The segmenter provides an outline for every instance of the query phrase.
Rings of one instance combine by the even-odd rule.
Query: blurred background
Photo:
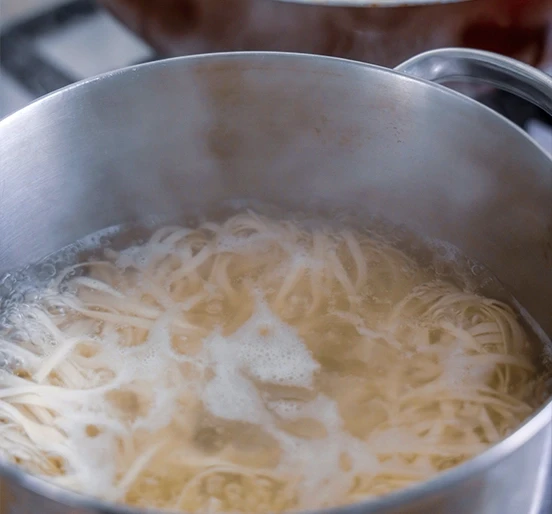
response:
[[[382,8],[356,8],[301,5],[270,0],[0,0],[0,119],[41,96],[77,81],[114,69],[163,57],[217,51],[250,50],[287,50],[338,56],[391,67],[424,50],[447,46],[466,46],[495,51],[520,59],[552,75],[552,0],[475,0],[444,5]],[[502,113],[527,131],[552,153],[552,122],[549,116],[527,103],[502,92],[474,89],[470,94]]]
[[[153,57],[153,50],[92,1],[40,0],[0,0],[0,61],[1,65],[0,88],[0,118],[22,107],[36,98],[68,84],[88,77]]]

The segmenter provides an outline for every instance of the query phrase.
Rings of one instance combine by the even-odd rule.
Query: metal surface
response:
[[[101,228],[153,214],[172,217],[215,206],[223,199],[249,197],[269,201],[285,208],[305,210],[320,204],[329,209],[351,209],[360,217],[379,214],[433,237],[448,240],[491,268],[548,333],[552,335],[552,159],[515,126],[478,103],[445,88],[378,67],[318,56],[269,53],[239,53],[191,57],[156,62],[105,75],[55,93],[0,122],[0,272],[20,267]],[[542,507],[551,468],[552,403],[548,403],[514,434],[475,459],[422,484],[377,500],[333,510],[331,514],[535,514]],[[113,514],[136,512],[78,496],[6,466],[0,466],[0,512],[8,514]]]
[[[483,83],[507,91],[533,103],[552,116],[552,77],[518,61],[491,53],[468,49],[440,49],[423,53],[412,58],[395,68],[396,71],[438,83],[444,83],[454,81],[469,81]]]

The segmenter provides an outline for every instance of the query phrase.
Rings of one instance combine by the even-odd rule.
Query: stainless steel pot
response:
[[[322,203],[325,207],[354,209],[359,217],[379,212],[394,222],[405,223],[428,235],[449,241],[492,269],[550,336],[552,332],[552,159],[525,134],[502,117],[458,93],[409,75],[435,80],[469,78],[494,83],[530,99],[552,114],[552,79],[530,67],[502,57],[470,50],[443,50],[422,54],[394,70],[326,57],[276,53],[215,54],[162,61],[111,73],[73,86],[42,99],[0,123],[0,242],[0,272],[24,265],[101,228],[150,215],[173,216],[212,206],[224,199],[252,197],[295,209]],[[422,484],[381,499],[331,511],[342,514],[536,514],[542,507],[552,475],[552,403],[546,405],[508,439],[471,461]],[[1,514],[116,514],[137,512],[77,496],[5,465],[0,466]]]

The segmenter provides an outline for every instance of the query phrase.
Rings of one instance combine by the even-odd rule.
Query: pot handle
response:
[[[534,104],[552,116],[552,77],[537,69],[516,60],[493,53],[478,50],[458,48],[443,48],[422,53],[406,61],[395,68],[397,72],[438,83],[455,80],[485,83],[518,96]]]

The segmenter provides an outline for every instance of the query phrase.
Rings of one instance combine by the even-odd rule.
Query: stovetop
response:
[[[2,73],[1,84],[3,90],[8,90],[8,98],[0,98],[0,118],[41,96],[80,80],[118,68],[157,59],[153,50],[122,26],[92,0],[75,0],[63,3],[49,0],[54,6],[8,24],[0,32],[0,64]],[[22,0],[1,0],[16,3]]]
[[[154,51],[117,22],[91,0],[74,0],[62,4],[58,0],[53,7],[45,8],[37,14],[9,24],[0,30],[1,65],[0,86],[0,118],[22,107],[36,98],[82,79],[118,68],[158,59]],[[552,118],[534,106],[507,93],[494,91],[479,99],[524,129],[552,154]],[[547,491],[545,505],[537,512],[519,514],[552,514],[552,483]]]

